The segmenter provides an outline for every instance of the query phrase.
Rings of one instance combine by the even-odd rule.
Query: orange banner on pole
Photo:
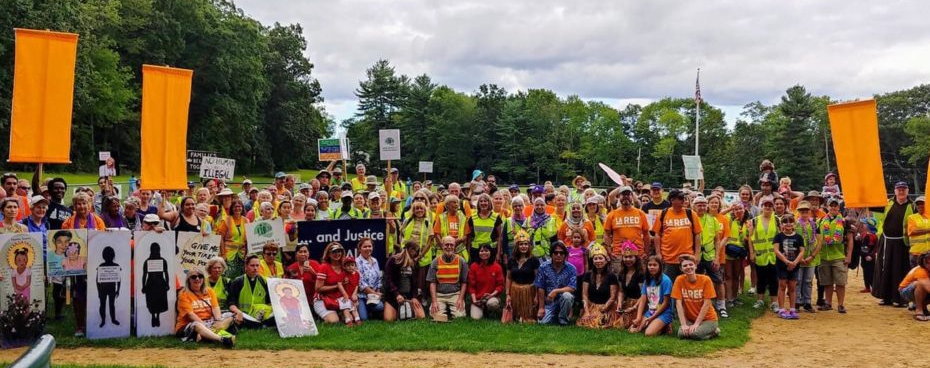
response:
[[[193,70],[143,65],[143,83],[141,125],[141,188],[153,190],[174,190],[187,188],[186,147],[188,117]]]
[[[9,161],[20,163],[70,163],[71,131],[76,57],[78,34],[22,29],[15,29],[15,58],[9,153]]]
[[[925,185],[924,196],[930,196],[930,163],[928,163],[928,172],[927,170],[928,177]],[[930,216],[930,206],[926,206],[926,204],[925,203],[924,214],[926,216]]]
[[[881,207],[887,204],[887,195],[880,153],[878,131],[877,108],[875,99],[831,105],[827,107],[839,175],[842,185],[842,191],[846,207],[852,208],[873,207]]]

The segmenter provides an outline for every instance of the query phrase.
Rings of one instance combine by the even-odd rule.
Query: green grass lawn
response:
[[[655,355],[700,356],[722,349],[740,347],[748,341],[751,321],[762,315],[762,311],[752,309],[747,298],[747,305],[730,310],[730,318],[721,320],[722,335],[716,339],[701,342],[680,340],[671,336],[651,338],[618,330],[592,330],[573,326],[565,327],[515,324],[504,325],[492,320],[475,321],[463,319],[444,324],[427,321],[406,321],[395,323],[372,321],[355,328],[318,323],[320,334],[314,337],[282,339],[274,329],[240,331],[236,349],[297,350],[320,349],[362,351],[453,351],[473,353],[490,352],[619,355]],[[184,343],[174,337],[158,337],[93,340],[73,337],[73,322],[69,318],[63,321],[50,323],[47,330],[55,336],[59,348],[89,347],[136,348],[182,348],[193,349],[206,344]]]

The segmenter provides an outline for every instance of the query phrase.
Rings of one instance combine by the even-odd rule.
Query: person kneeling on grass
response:
[[[673,308],[671,307],[670,296],[672,289],[672,281],[663,271],[663,267],[660,256],[652,255],[646,259],[646,274],[642,285],[641,294],[637,309],[637,314],[629,330],[632,333],[644,332],[647,337],[654,336],[664,333],[670,333],[670,327],[674,317]]]
[[[537,289],[538,310],[537,315],[540,324],[548,324],[557,323],[564,326],[569,324],[569,317],[574,301],[573,293],[577,284],[577,277],[575,267],[566,261],[568,253],[567,247],[561,241],[556,241],[551,246],[550,251],[551,261],[542,264],[539,269],[534,283]]]
[[[492,256],[492,247],[488,244],[483,244],[478,248],[476,260],[470,265],[468,275],[468,292],[471,297],[472,303],[470,309],[470,315],[472,319],[478,320],[482,319],[485,313],[498,313],[501,309],[500,295],[503,291],[504,285],[503,271],[499,263],[495,262]]]
[[[696,274],[697,263],[694,257],[687,254],[679,256],[679,261],[682,273],[674,282],[671,295],[675,300],[680,326],[678,333],[679,338],[686,339],[704,340],[716,337],[720,332],[717,321],[717,315],[711,304],[716,295],[712,280],[708,276]]]
[[[205,284],[204,270],[195,267],[187,273],[184,289],[179,293],[177,305],[178,315],[175,329],[176,335],[184,341],[200,341],[204,339],[209,341],[220,342],[226,347],[233,347],[235,343],[235,336],[226,331],[233,321],[232,317],[222,317],[218,300],[214,291]]]
[[[449,236],[444,236],[441,241],[441,245],[443,253],[432,261],[426,279],[429,284],[431,298],[430,313],[434,321],[441,322],[449,322],[447,311],[451,313],[452,318],[460,318],[465,316],[465,303],[464,299],[468,272],[468,266],[463,257],[456,254],[456,238]]]
[[[899,292],[903,300],[915,303],[916,307],[914,317],[915,320],[923,322],[930,320],[930,314],[927,307],[930,302],[930,252],[921,254],[918,258],[918,263],[905,277],[899,285]]]
[[[259,273],[260,261],[258,255],[248,255],[245,260],[245,274],[234,279],[228,286],[227,300],[229,311],[233,313],[236,324],[250,328],[259,328],[263,326],[275,326],[267,284],[264,278]]]

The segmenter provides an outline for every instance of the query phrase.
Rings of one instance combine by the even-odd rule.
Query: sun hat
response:
[[[148,223],[158,223],[161,221],[157,214],[148,214],[144,216],[143,221],[143,222]]]

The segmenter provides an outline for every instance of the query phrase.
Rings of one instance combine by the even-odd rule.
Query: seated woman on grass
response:
[[[384,285],[382,299],[384,303],[384,320],[390,322],[412,318],[421,319],[425,318],[425,312],[419,300],[421,288],[418,275],[420,266],[416,260],[420,252],[420,248],[417,242],[413,240],[407,240],[402,251],[389,257],[386,261],[383,278]]]
[[[178,312],[176,327],[176,335],[184,341],[199,341],[204,340],[222,343],[223,346],[230,348],[235,345],[235,337],[226,331],[233,321],[232,317],[222,318],[219,302],[215,292],[206,285],[204,271],[198,267],[187,272],[184,289],[178,294],[177,308]]]
[[[915,313],[913,318],[918,321],[923,322],[930,320],[930,313],[927,308],[930,303],[930,252],[921,254],[918,258],[918,263],[905,277],[899,285],[899,292],[903,300],[914,303],[916,308]]]
[[[503,271],[499,263],[494,261],[495,250],[488,244],[483,244],[478,248],[477,255],[477,260],[470,265],[467,280],[467,291],[471,298],[470,315],[472,319],[479,320],[487,313],[499,313],[501,309],[500,295],[503,291],[504,287],[504,282]]]
[[[670,296],[672,289],[672,283],[669,277],[662,272],[663,266],[660,257],[654,255],[648,257],[646,261],[646,272],[641,290],[641,297],[638,303],[637,314],[631,325],[629,331],[633,333],[644,332],[646,336],[656,336],[663,333],[668,333],[674,317],[670,301]]]
[[[708,276],[696,274],[696,259],[690,253],[679,256],[680,267],[683,274],[678,276],[672,287],[672,296],[675,300],[680,326],[678,333],[679,338],[686,339],[705,340],[719,336],[720,331],[717,322],[717,315],[712,305],[716,294],[712,280]]]

